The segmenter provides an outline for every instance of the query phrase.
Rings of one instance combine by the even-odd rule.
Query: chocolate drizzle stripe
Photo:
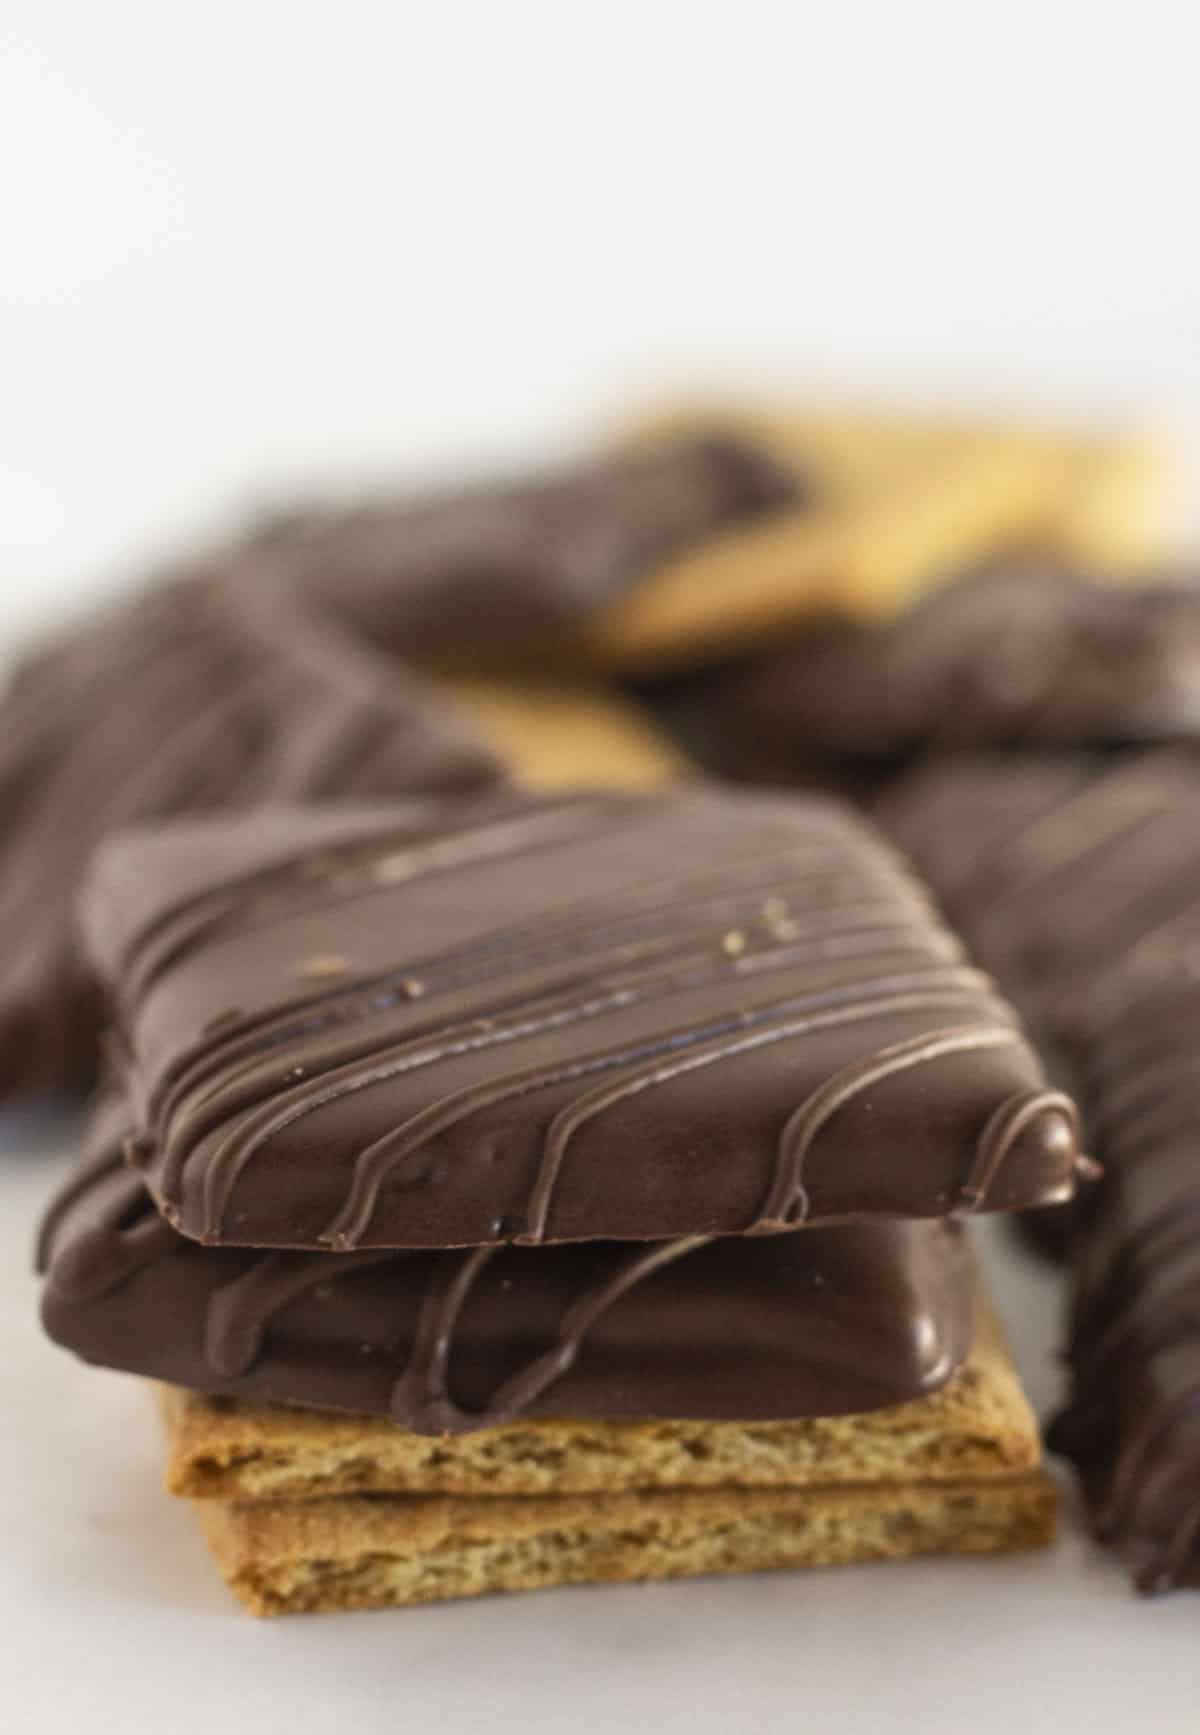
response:
[[[478,1425],[478,1420],[466,1417],[451,1400],[448,1389],[448,1365],[456,1323],[477,1276],[496,1251],[489,1246],[463,1250],[439,1270],[422,1301],[413,1348],[407,1365],[393,1387],[390,1407],[394,1418],[414,1431],[453,1433]]]
[[[348,1268],[357,1274],[369,1268],[389,1266],[404,1256],[390,1250],[357,1254],[351,1266],[329,1254],[265,1254],[238,1277],[212,1292],[206,1308],[205,1353],[214,1372],[233,1379],[246,1373],[261,1356],[265,1334],[275,1316],[315,1287],[336,1282]]]
[[[603,1314],[636,1284],[668,1265],[709,1244],[711,1237],[692,1236],[659,1243],[631,1255],[615,1274],[594,1289],[575,1300],[565,1314],[555,1346],[503,1383],[488,1406],[488,1420],[494,1423],[512,1418],[528,1409],[545,1390],[571,1368],[589,1332]]]
[[[1072,1141],[1077,1142],[1081,1132],[1079,1111],[1073,1100],[1063,1092],[1049,1089],[1040,1089],[1016,1096],[997,1108],[979,1140],[974,1163],[962,1187],[962,1209],[977,1210],[987,1198],[992,1184],[1007,1155],[1027,1128],[1038,1118],[1050,1114],[1058,1114],[1065,1121]]]
[[[462,1250],[449,1272],[432,1283],[421,1306],[416,1337],[409,1360],[393,1389],[390,1406],[394,1420],[415,1432],[458,1433],[501,1424],[526,1411],[546,1389],[570,1369],[596,1320],[636,1283],[709,1242],[709,1237],[684,1237],[631,1254],[618,1271],[578,1297],[565,1313],[554,1345],[504,1382],[482,1410],[466,1411],[455,1403],[449,1387],[449,1365],[455,1326],[479,1273],[497,1250],[491,1247]]]
[[[940,1031],[901,1042],[869,1058],[853,1062],[819,1088],[796,1110],[785,1126],[779,1142],[779,1158],[771,1189],[751,1232],[775,1232],[794,1228],[805,1221],[810,1207],[803,1179],[804,1164],[815,1138],[830,1116],[866,1089],[898,1073],[947,1056],[1004,1046],[1027,1047],[1021,1032],[1006,1026],[977,1025]],[[986,1147],[993,1124],[990,1120],[981,1140]],[[989,1153],[989,1175],[994,1165]]]

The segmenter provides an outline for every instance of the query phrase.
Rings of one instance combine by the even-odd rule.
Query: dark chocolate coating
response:
[[[1062,1055],[1083,1106],[1092,1149],[1105,1174],[1071,1212],[1069,1246],[1071,1265],[1070,1401],[1051,1429],[1052,1444],[1077,1462],[1100,1535],[1122,1550],[1143,1590],[1200,1582],[1200,1075],[1197,1063],[1200,1018],[1200,762],[1190,754],[1163,750],[1120,757],[974,758],[925,769],[892,792],[882,815],[916,855],[954,917],[1044,1038]]]
[[[84,865],[100,837],[131,821],[280,801],[347,799],[482,788],[501,775],[494,758],[404,666],[414,649],[448,655],[548,630],[638,577],[651,561],[722,523],[765,509],[782,499],[786,486],[768,465],[730,442],[691,440],[642,456],[620,456],[545,480],[439,500],[306,514],[220,554],[203,570],[181,574],[85,619],[18,666],[3,703],[0,802],[4,820],[0,910],[0,1096],[86,1084],[95,1070],[99,1013],[95,986],[77,947],[72,911]]]
[[[971,1340],[971,1276],[960,1224],[854,1225],[768,1238],[626,1244],[598,1242],[551,1248],[333,1254],[202,1248],[170,1229],[120,1155],[123,1104],[102,1108],[83,1167],[50,1210],[44,1236],[44,1321],[51,1336],[90,1361],[217,1393],[393,1416],[407,1428],[431,1434],[485,1427],[521,1416],[620,1419],[764,1420],[857,1412],[925,1395],[940,1386],[965,1356]]]
[[[871,790],[900,764],[926,754],[1000,746],[1030,749],[1164,741],[1200,733],[1200,588],[1180,582],[1128,588],[1100,584],[1050,567],[1017,565],[970,575],[937,589],[896,620],[872,629],[833,624],[766,658],[678,690],[674,704],[685,719],[694,712],[703,745],[705,719],[710,751],[703,761],[753,781],[838,780]]]
[[[1082,1084],[1105,1174],[1074,1229],[1068,1359],[1072,1375],[1069,1402],[1048,1431],[1051,1446],[1076,1462],[1100,1538],[1120,1550],[1142,1591],[1152,1593],[1200,1582],[1200,1090],[1197,1069],[1200,987],[1192,968],[1131,982],[1125,999],[1109,999],[1093,1023]]]
[[[1077,1157],[1073,1104],[1051,1091],[1010,1010],[931,914],[924,890],[869,826],[835,803],[690,788],[660,794],[522,798],[333,815],[301,811],[123,835],[101,851],[84,910],[94,961],[112,990],[137,1132],[131,1153],[169,1221],[206,1243],[353,1249],[777,1232],[807,1222],[1013,1208],[1069,1196]]]

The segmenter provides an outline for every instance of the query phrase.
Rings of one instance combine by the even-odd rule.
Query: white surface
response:
[[[1081,412],[1130,410],[1200,423],[1200,231],[1194,219],[1194,177],[1200,154],[1200,9],[1195,0],[742,0],[338,0],[211,0],[193,8],[149,0],[3,0],[0,18],[0,613],[20,621],[33,594],[124,571],[129,560],[287,484],[517,458],[591,429],[598,411],[659,380],[770,378],[939,398],[977,397]]]
[[[5,1347],[6,1424],[0,1431],[0,1700],[13,1735],[131,1735],[168,1730],[174,1735],[317,1735],[427,1730],[436,1735],[606,1735],[625,1729],[677,1735],[776,1735],[790,1730],[850,1735],[909,1730],[915,1735],[1195,1734],[1200,1673],[1196,1598],[1181,1596],[1151,1604],[1137,1600],[1119,1569],[1089,1546],[1072,1520],[1055,1551],[1007,1561],[924,1562],[674,1585],[548,1592],[404,1612],[252,1622],[228,1598],[182,1504],[159,1492],[161,1462],[156,1419],[140,1382],[81,1367],[39,1339],[26,1257],[35,1209],[63,1159],[56,1152],[70,1129],[44,1116],[6,1120],[0,1217],[0,1339]],[[1058,1311],[1057,1285],[1001,1235],[991,1235],[1001,1298],[1033,1393],[1045,1402],[1056,1379],[1049,1357]]]
[[[657,381],[758,379],[1157,417],[1200,428],[1200,232],[1194,220],[1200,11],[1194,0],[1018,0],[987,8],[950,0],[524,0],[399,3],[215,0],[191,9],[149,0],[5,0],[0,12],[0,642],[129,575],[151,553],[292,485],[519,460],[587,433],[598,413]],[[61,1165],[56,1130],[35,1117],[8,1123],[0,1165],[0,1340],[5,1360],[0,1451],[0,1721],[17,1735],[483,1731],[503,1735],[622,1730],[957,1735],[1197,1730],[1197,1598],[1143,1605],[1072,1525],[1053,1555],[1008,1563],[928,1564],[678,1587],[552,1594],[399,1615],[257,1625],[234,1612],[183,1512],[159,1494],[156,1428],[135,1382],[83,1370],[38,1340],[26,1251],[36,1205]],[[1047,1400],[1058,1302],[1054,1282],[1010,1256],[1000,1259],[1003,1296],[1035,1393]]]

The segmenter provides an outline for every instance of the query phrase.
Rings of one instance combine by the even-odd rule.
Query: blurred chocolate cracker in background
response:
[[[1069,1401],[1049,1437],[1078,1466],[1097,1532],[1126,1558],[1141,1590],[1154,1591],[1200,1582],[1200,1081],[1200,758],[1185,750],[1158,749],[1113,755],[969,756],[927,764],[893,789],[879,810],[881,818],[919,863],[973,950],[1017,1003],[1061,1081],[1068,1080],[1083,1109],[1090,1150],[1103,1167],[1103,1176],[1057,1224],[1065,1228],[1071,1300]]]
[[[831,622],[762,657],[647,692],[702,762],[727,775],[751,781],[812,784],[867,796],[908,764],[926,756],[977,748],[1104,747],[1188,738],[1200,730],[1200,587],[1180,579],[1114,587],[1029,558],[995,566],[940,587],[895,620],[871,627]]]
[[[256,541],[273,555],[308,601],[334,612],[346,627],[388,652],[450,660],[505,655],[572,628],[634,586],[662,560],[710,535],[783,509],[804,511],[809,489],[804,477],[775,463],[769,454],[717,432],[700,431],[643,451],[618,451],[547,475],[441,494],[370,498],[354,505],[301,507],[262,525]]]

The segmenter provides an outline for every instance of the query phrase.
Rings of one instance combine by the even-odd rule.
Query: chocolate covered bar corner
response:
[[[684,786],[653,793],[516,794],[345,809],[290,809],[127,832],[102,850],[84,903],[92,960],[111,997],[117,1072],[79,1172],[49,1212],[43,1238],[46,1328],[83,1358],[164,1381],[173,1486],[199,1506],[215,1555],[236,1591],[257,1613],[410,1603],[495,1589],[1030,1547],[1050,1538],[1054,1505],[1034,1425],[973,1265],[965,1218],[1068,1197],[1081,1161],[1072,1099],[1050,1085],[1015,1016],[934,913],[925,888],[873,827],[836,803]]]
[[[1200,1178],[1195,1154],[1200,1108],[1195,1055],[1200,1012],[1196,959],[1200,935],[1200,766],[1192,751],[1159,749],[1112,756],[1076,753],[1024,758],[977,756],[915,773],[891,794],[882,812],[891,829],[913,849],[964,930],[1024,1011],[1083,1106],[1103,1176],[1067,1220],[1070,1390],[1049,1437],[1076,1464],[1098,1536],[1121,1552],[1140,1590],[1154,1592],[1200,1583]],[[941,822],[954,813],[953,835]]]

